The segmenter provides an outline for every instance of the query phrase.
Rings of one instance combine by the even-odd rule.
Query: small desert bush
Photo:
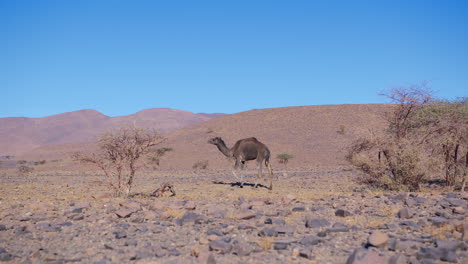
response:
[[[340,125],[339,129],[336,131],[338,134],[343,135],[345,134],[345,126],[344,125]]]
[[[30,173],[34,171],[34,168],[28,166],[23,164],[18,167],[18,173],[21,175],[25,175]]]
[[[208,168],[209,162],[208,160],[204,160],[202,161],[198,161],[192,165],[192,168],[195,169],[203,169],[203,170]]]
[[[294,155],[286,153],[282,153],[277,155],[277,158],[280,164],[283,164],[285,167],[286,168],[288,163],[290,159],[294,158]]]

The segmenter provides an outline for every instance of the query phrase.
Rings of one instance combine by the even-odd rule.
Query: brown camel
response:
[[[270,163],[270,152],[266,145],[265,145],[259,141],[254,137],[238,140],[235,144],[231,149],[228,148],[223,140],[219,137],[216,137],[209,140],[208,143],[212,144],[217,146],[220,151],[227,157],[235,159],[233,174],[237,178],[236,170],[240,169],[242,170],[246,161],[253,160],[257,160],[258,170],[258,174],[255,186],[256,188],[258,185],[258,181],[263,178],[262,169],[262,165],[264,162],[269,171],[270,184],[269,189],[272,190],[272,171]],[[241,189],[243,186],[243,176],[241,173],[240,183]]]

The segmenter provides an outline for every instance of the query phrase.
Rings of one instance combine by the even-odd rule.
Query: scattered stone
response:
[[[231,253],[240,256],[249,256],[252,252],[252,248],[248,243],[244,242],[234,241],[233,244]]]
[[[317,228],[329,226],[330,224],[326,219],[320,218],[316,218],[314,219],[310,219],[306,220],[306,222],[305,226],[309,228]]]
[[[203,222],[204,222],[205,217],[199,214],[189,211],[187,211],[181,218],[176,220],[176,223],[181,226],[183,225],[190,224],[200,224]]]
[[[398,217],[402,219],[408,219],[412,218],[412,214],[413,215],[407,207],[400,209],[398,213]]]
[[[346,264],[370,264],[368,263],[377,264],[387,264],[388,262],[387,258],[383,256],[381,256],[374,252],[369,250],[360,248],[361,249],[356,249],[349,257],[347,260]]]
[[[2,224],[0,224],[0,231],[4,231],[7,230],[6,226]]]
[[[242,220],[248,220],[253,218],[257,216],[257,213],[255,211],[249,210],[248,211],[244,211],[239,213],[236,217],[237,219]]]
[[[113,232],[113,233],[116,239],[120,239],[128,237],[127,236],[126,232],[122,231],[117,231]]]
[[[440,227],[446,225],[449,221],[449,220],[443,217],[432,217],[428,218],[428,221],[432,223],[432,225],[437,226],[435,227]]]
[[[318,237],[312,236],[305,236],[307,237],[303,237],[299,242],[299,244],[306,246],[310,246],[317,245],[319,243],[323,242],[323,239]]]
[[[131,216],[132,214],[136,212],[134,209],[126,208],[122,208],[124,209],[120,209],[115,212],[116,215],[120,218],[127,218]]]
[[[6,251],[5,249],[0,247],[0,261],[9,261],[13,260],[14,256]]]
[[[389,239],[388,235],[378,230],[376,230],[372,232],[368,238],[368,244],[372,246],[381,248],[386,246]]]
[[[330,233],[337,232],[349,232],[349,230],[348,226],[342,223],[336,222],[338,223],[335,223],[332,227],[332,228],[327,229],[327,232],[332,232]]]
[[[454,250],[450,250],[446,248],[422,248],[420,252],[418,252],[416,256],[418,260],[423,260],[427,259],[432,260],[440,260],[449,262],[453,263],[457,263],[457,256]]]
[[[268,237],[274,237],[278,236],[278,233],[275,228],[272,228],[267,227],[263,228],[263,229],[259,231],[258,236],[265,237],[265,236]]]
[[[341,217],[345,217],[353,215],[348,211],[341,209],[339,209],[335,211],[335,216]]]
[[[294,212],[303,212],[307,209],[303,206],[299,206],[301,207],[295,207],[291,210]]]
[[[273,248],[276,250],[283,250],[287,249],[289,245],[292,242],[285,240],[278,240],[274,242]]]
[[[463,215],[465,214],[465,209],[462,207],[456,206],[458,207],[454,207],[452,211],[454,214],[458,214]]]
[[[232,245],[222,240],[214,240],[209,243],[209,246],[210,250],[223,254],[228,253],[231,251],[232,247]]]

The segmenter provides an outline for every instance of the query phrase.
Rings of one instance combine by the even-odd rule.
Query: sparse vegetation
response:
[[[128,126],[102,135],[98,141],[100,152],[98,153],[86,154],[81,152],[77,152],[72,155],[74,159],[82,162],[94,164],[104,172],[108,184],[117,196],[128,196],[131,190],[134,178],[137,171],[142,165],[140,162],[141,158],[151,153],[158,153],[159,149],[154,150],[155,146],[162,142],[163,138],[155,132],[150,132],[144,129],[133,126]]]
[[[209,162],[208,160],[204,160],[202,161],[197,161],[197,162],[193,164],[192,168],[195,169],[203,169],[203,170],[208,168]]]
[[[18,173],[21,175],[25,175],[30,173],[34,171],[34,168],[28,166],[23,164],[18,167]]]
[[[340,125],[339,129],[337,131],[338,134],[343,135],[345,134],[345,126],[344,125]]]
[[[46,160],[43,160],[39,161],[35,161],[34,164],[36,166],[40,165],[44,165],[46,162]]]
[[[287,165],[290,159],[294,158],[294,155],[286,153],[282,153],[277,155],[277,160],[278,158],[279,163],[284,165],[285,169],[287,168]]]
[[[167,147],[163,147],[156,149],[157,150],[151,152],[148,158],[150,162],[150,163],[155,165],[153,168],[155,169],[160,166],[160,161],[163,156],[168,152],[173,151],[173,148]]]
[[[455,187],[458,183],[464,189],[466,179],[468,162],[467,148],[468,122],[468,106],[465,99],[454,101],[437,100],[432,95],[431,91],[424,85],[405,88],[394,89],[385,95],[396,104],[395,109],[385,116],[388,126],[382,135],[371,134],[356,141],[351,146],[348,159],[353,164],[366,173],[365,182],[375,186],[393,190],[407,190],[414,191],[419,189],[421,184],[425,179],[445,175],[445,181],[448,186]]]
[[[28,164],[27,163],[27,161],[25,160],[20,160],[16,162],[20,165]]]

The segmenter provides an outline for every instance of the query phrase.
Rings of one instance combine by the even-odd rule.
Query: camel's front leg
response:
[[[242,162],[236,160],[236,162],[234,166],[233,171],[232,171],[237,180],[239,180],[239,178],[237,174],[236,175],[236,171],[241,171],[240,172],[240,188],[243,188],[244,181],[243,180],[243,175],[242,171],[239,170],[241,170],[243,169],[243,165]]]

